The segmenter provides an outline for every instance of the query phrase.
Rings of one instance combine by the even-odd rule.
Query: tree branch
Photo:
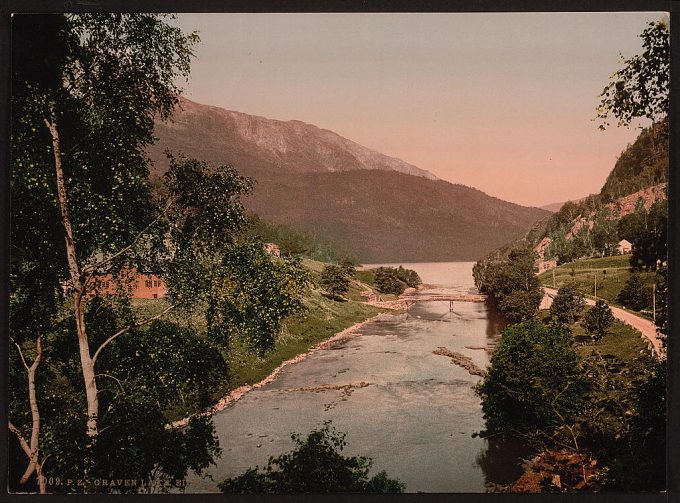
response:
[[[29,367],[27,364],[20,346],[14,339],[10,337],[10,338],[16,347],[18,351],[21,358],[23,364],[27,371],[28,369],[29,371]]]
[[[176,198],[170,198],[164,209],[143,229],[135,236],[129,244],[113,254],[93,264],[85,266],[83,269],[84,274],[88,277],[94,273],[96,269],[100,268],[106,264],[111,262],[131,249],[138,240],[169,211]]]
[[[100,377],[98,376],[106,377],[110,378],[116,381],[122,391],[124,391],[124,388],[120,380],[114,376],[113,376],[109,374],[101,373],[99,374],[98,374],[94,377]],[[98,391],[102,391],[104,390],[100,390]]]
[[[13,433],[17,438],[19,442],[22,449],[30,460],[31,456],[31,450],[27,442],[21,433],[11,421],[8,421],[8,427],[9,431]]]
[[[98,357],[102,350],[109,344],[118,337],[131,330],[148,324],[154,321],[159,319],[177,306],[173,304],[164,309],[161,313],[147,319],[124,328],[115,333],[103,342],[99,347],[94,354],[92,358],[93,365],[95,364]]]

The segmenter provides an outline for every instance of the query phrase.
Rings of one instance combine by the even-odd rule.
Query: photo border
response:
[[[669,11],[671,20],[671,86],[669,120],[670,137],[668,193],[669,203],[668,245],[669,265],[669,310],[667,416],[667,491],[660,493],[551,493],[529,494],[469,493],[409,493],[394,495],[360,494],[242,495],[203,494],[109,495],[103,494],[73,495],[59,494],[42,496],[56,502],[75,500],[98,502],[115,500],[157,501],[161,498],[169,500],[195,502],[212,501],[263,502],[354,501],[358,502],[391,501],[425,501],[440,502],[456,500],[465,503],[481,501],[487,503],[524,501],[597,502],[617,503],[630,502],[656,503],[676,500],[680,495],[680,428],[670,425],[680,425],[679,389],[680,375],[679,355],[680,347],[680,310],[675,299],[678,291],[678,238],[680,231],[680,207],[680,177],[676,171],[680,161],[680,5],[672,0],[543,0],[419,0],[368,0],[360,2],[344,0],[307,0],[287,2],[271,0],[128,0],[124,2],[112,0],[3,0],[0,10],[0,67],[4,73],[0,83],[0,166],[0,225],[3,237],[0,241],[0,314],[1,331],[0,344],[0,384],[0,446],[8,446],[8,378],[9,225],[10,107],[11,13],[118,12],[227,13],[232,12],[255,13],[276,12],[355,13],[404,12],[555,12],[594,12]],[[32,500],[40,495],[7,493],[8,460],[5,448],[0,448],[0,502],[20,502]]]

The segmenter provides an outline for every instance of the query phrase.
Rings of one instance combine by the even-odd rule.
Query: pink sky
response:
[[[642,49],[639,37],[647,22],[661,19],[662,13],[596,13],[438,14],[181,14],[179,24],[186,30],[199,30],[202,39],[192,66],[192,76],[186,95],[194,101],[281,120],[298,119],[331,130],[358,143],[426,169],[442,179],[471,186],[505,200],[536,206],[573,199],[599,191],[619,154],[639,134],[636,129],[614,128],[601,133],[592,121],[602,88],[618,65],[619,52],[628,57]]]

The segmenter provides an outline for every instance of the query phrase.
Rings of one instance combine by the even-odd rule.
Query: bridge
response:
[[[406,304],[407,309],[417,302],[449,301],[450,311],[453,311],[454,302],[485,302],[488,296],[481,294],[461,294],[435,294],[413,295],[405,295],[400,297]]]

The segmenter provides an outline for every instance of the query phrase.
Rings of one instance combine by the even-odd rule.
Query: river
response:
[[[361,328],[360,335],[330,349],[319,351],[300,363],[286,367],[275,381],[249,393],[233,405],[215,414],[214,422],[223,453],[209,471],[213,481],[190,476],[187,492],[215,492],[217,482],[242,473],[250,467],[266,465],[268,458],[290,451],[293,446],[290,436],[292,432],[307,433],[329,419],[336,429],[347,434],[344,455],[363,455],[373,459],[375,471],[382,470],[406,483],[406,492],[484,492],[486,482],[507,483],[520,475],[518,453],[508,446],[491,445],[473,434],[484,428],[481,407],[472,387],[481,379],[453,364],[448,357],[431,353],[439,346],[470,356],[479,367],[486,368],[489,356],[485,350],[477,349],[495,341],[504,323],[497,313],[483,303],[456,302],[451,312],[448,301],[416,303],[406,314],[385,315]],[[401,264],[418,272],[425,284],[437,285],[423,293],[475,292],[471,271],[473,262]]]

